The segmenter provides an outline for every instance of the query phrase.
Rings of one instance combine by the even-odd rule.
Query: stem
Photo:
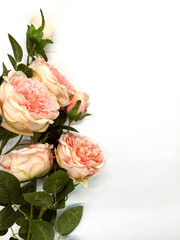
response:
[[[59,235],[58,240],[60,240],[61,236],[62,235]]]
[[[29,217],[18,207],[13,203],[14,207],[16,207],[17,210],[22,213],[27,220],[30,221]]]
[[[18,239],[19,240],[16,236],[16,234],[14,232],[12,227],[10,227],[14,238]]]
[[[43,215],[48,208],[46,207],[41,207],[40,213],[39,214],[38,219],[41,219]]]
[[[28,232],[27,240],[30,240],[30,228],[31,222],[33,218],[33,206],[31,203],[30,217],[29,225]]]
[[[19,139],[15,145],[9,150],[4,154],[7,154],[12,151],[12,150],[18,146],[19,146],[19,144],[21,141],[23,137],[23,135],[21,135]]]

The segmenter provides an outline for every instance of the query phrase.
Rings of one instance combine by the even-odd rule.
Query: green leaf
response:
[[[31,78],[33,74],[33,70],[25,65],[26,64],[19,64],[17,69],[18,71],[22,71],[28,78]]]
[[[48,222],[53,226],[55,222],[57,214],[57,211],[50,209],[48,209],[44,214],[42,218],[42,220],[46,221],[47,222]]]
[[[30,222],[26,219],[24,218],[26,217],[21,217],[16,220],[16,224],[23,227],[27,226],[29,223]]]
[[[53,197],[49,194],[45,192],[32,192],[34,193],[29,193],[23,194],[24,198],[27,202],[37,206],[43,206],[50,207],[53,203]]]
[[[30,229],[32,236],[33,240],[54,240],[54,232],[53,228],[50,223],[46,222],[47,221],[37,220],[33,220],[31,224]]]
[[[8,33],[9,40],[11,44],[13,50],[14,56],[17,62],[20,62],[22,60],[23,52],[21,47],[15,39],[9,34]]]
[[[5,65],[3,61],[3,71],[2,75],[5,76],[9,75],[8,74],[8,71],[6,66]]]
[[[0,126],[0,140],[4,140],[7,136],[9,139],[17,137],[18,135],[12,132],[11,132]]]
[[[3,119],[0,115],[0,124],[2,124]]]
[[[33,143],[37,143],[39,141],[39,137],[40,138],[42,133],[38,132],[34,132],[34,136],[31,137],[31,138],[33,142]]]
[[[8,229],[6,230],[1,230],[0,232],[0,236],[1,236],[5,235],[8,231]]]
[[[60,129],[65,129],[71,131],[78,132],[75,128],[68,126],[66,126],[62,125],[64,126],[59,126]]]
[[[9,54],[8,53],[8,57],[14,69],[17,70],[17,64],[15,59]]]
[[[29,193],[37,191],[36,190],[37,183],[36,180],[31,180],[31,181],[24,185],[21,189],[21,190],[23,194],[25,193]]]
[[[17,238],[14,238],[12,237],[8,240],[17,240]]]
[[[65,198],[59,201],[56,202],[58,202],[57,206],[52,209],[56,210],[65,208],[65,201],[66,203],[65,199]]]
[[[22,199],[22,194],[20,189],[20,185],[18,179],[14,176],[4,171],[0,170],[0,202],[4,204],[12,204],[13,201],[16,205],[17,204],[21,203]]]
[[[55,119],[53,124],[49,126],[51,127],[55,127],[55,128],[62,125],[66,122],[67,116],[65,112],[66,111],[60,110],[59,112],[59,116]]]
[[[76,119],[78,114],[77,113],[79,108],[81,104],[81,100],[80,100],[78,101],[77,101],[75,105],[67,114],[67,116],[70,117],[68,118],[73,120]]]
[[[46,192],[54,194],[56,194],[61,191],[68,182],[69,181],[69,177],[67,173],[61,170],[58,170],[49,177],[44,181],[43,188]]]
[[[62,213],[58,219],[57,224],[57,230],[60,235],[65,236],[71,233],[78,225],[81,219],[83,211],[83,207],[81,206],[76,206],[78,207],[73,207],[69,209]]]
[[[68,194],[74,190],[74,185],[73,180],[69,178],[69,181],[61,192],[57,194],[57,201],[59,201],[65,198]]]
[[[18,233],[21,238],[26,239],[27,239],[29,226],[25,226],[20,228]]]
[[[5,230],[6,230],[14,224],[17,218],[16,212],[14,211],[12,207],[8,206],[4,208],[0,211],[0,231]]]
[[[3,75],[1,75],[0,78],[0,86],[2,84],[4,80]]]
[[[88,116],[92,115],[88,113],[85,112],[82,116],[82,112],[78,113],[78,110],[81,104],[81,100],[80,100],[78,101],[77,101],[75,105],[67,114],[67,115],[71,122],[72,121],[76,121],[76,122],[81,120]]]

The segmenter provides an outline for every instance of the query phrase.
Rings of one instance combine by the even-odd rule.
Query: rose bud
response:
[[[73,87],[68,81],[65,76],[60,73],[57,69],[52,66],[51,66],[46,62],[45,62],[43,58],[39,57],[37,58],[28,66],[34,70],[33,76],[39,80],[41,82],[47,87],[49,91],[55,95],[60,105],[60,106],[64,107],[70,104],[71,103],[70,96],[74,93],[74,89]]]
[[[41,38],[46,39],[50,39],[54,31],[54,23],[52,18],[49,14],[45,13],[42,15],[44,15],[45,25],[43,31],[43,37]],[[32,26],[33,24],[36,29],[37,29],[41,26],[42,22],[42,18],[40,12],[36,13],[32,16],[32,17],[30,21],[30,23]]]
[[[53,123],[53,119],[56,119],[59,113],[59,105],[55,96],[51,93],[48,90],[44,85],[35,79],[27,78],[25,74],[19,71],[18,72],[10,71],[7,77],[4,77],[4,82],[0,86],[0,112],[5,120],[2,124],[3,127],[12,132],[19,134],[33,136],[33,132],[43,132],[49,127],[49,123]]]
[[[47,143],[43,144],[41,144],[31,145],[22,149],[18,150],[14,150],[9,153],[5,155],[1,155],[0,160],[1,160],[0,165],[0,166],[4,167],[6,172],[10,172],[9,173],[14,175],[20,181],[26,181],[31,179],[38,178],[45,176],[51,169],[53,165],[53,155],[51,150],[53,146]]]
[[[99,169],[101,168],[104,163],[103,158],[103,154],[99,146],[90,139],[86,137],[81,137],[80,135],[69,133],[65,133],[67,134],[62,134],[59,140],[59,144],[56,150],[56,159],[58,163],[59,166],[67,170],[68,175],[73,179],[75,183],[79,182],[85,187],[87,187],[88,183],[88,178],[98,173]]]
[[[71,95],[73,96],[69,99],[71,99],[71,104],[67,106],[67,112],[69,112],[76,104],[80,99],[81,103],[78,109],[77,113],[78,115],[81,111],[81,116],[83,116],[86,110],[89,105],[89,97],[86,93],[77,91],[76,90],[74,95]]]

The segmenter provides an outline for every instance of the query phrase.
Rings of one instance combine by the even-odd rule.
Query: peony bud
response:
[[[50,39],[54,31],[54,23],[52,18],[49,14],[45,13],[44,12],[45,26],[43,30],[43,37],[41,38],[46,39]],[[32,17],[30,21],[30,24],[35,25],[33,26],[37,29],[41,26],[42,22],[42,18],[40,12],[36,13],[35,13]]]
[[[76,104],[80,99],[81,103],[77,112],[77,114],[81,112],[82,113],[81,116],[83,116],[86,110],[89,105],[89,97],[86,93],[77,91],[75,91],[75,94],[70,97],[71,101],[71,104],[67,106],[67,112],[69,112]]]

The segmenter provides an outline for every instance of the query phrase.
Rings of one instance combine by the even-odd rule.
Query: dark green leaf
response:
[[[67,116],[65,112],[66,111],[60,110],[59,115],[54,121],[55,122],[51,125],[49,126],[53,127],[57,127],[62,125],[66,122]]]
[[[36,187],[37,185],[36,180],[31,180],[31,181],[24,185],[21,189],[22,193],[25,194],[23,193],[28,193],[35,192],[36,191]]]
[[[22,227],[20,228],[18,233],[21,238],[26,239],[27,239],[29,226],[24,226],[26,227]]]
[[[2,75],[5,76],[9,75],[8,74],[8,71],[6,66],[5,65],[3,61],[3,71]]]
[[[17,71],[21,71],[29,78],[31,78],[33,74],[33,70],[25,65],[26,64],[19,64],[17,69],[19,70]]]
[[[54,207],[54,210],[62,209],[65,208],[65,199],[66,198],[62,199],[60,201],[59,200],[57,205],[58,206]]]
[[[17,218],[16,212],[14,211],[12,207],[8,206],[4,208],[0,211],[0,231],[5,230],[6,230],[14,224]]]
[[[8,53],[8,57],[14,69],[17,70],[17,64],[15,59],[9,54]]]
[[[77,101],[75,105],[67,114],[67,116],[70,117],[68,118],[73,120],[76,119],[78,114],[77,113],[79,108],[81,104],[81,100],[80,100],[78,101]]]
[[[9,39],[13,50],[14,56],[17,62],[20,62],[22,59],[23,54],[22,49],[21,47],[15,39],[9,34],[8,35]]]
[[[53,203],[53,197],[49,194],[45,192],[32,192],[34,193],[29,193],[23,194],[24,198],[27,202],[37,206],[46,206],[48,207],[52,205]]]
[[[47,222],[48,222],[53,226],[56,219],[57,213],[57,211],[50,209],[48,209],[44,214],[42,218],[42,220],[46,221]]]
[[[8,229],[6,230],[1,230],[0,232],[0,236],[1,236],[5,235],[8,231]]]
[[[2,140],[7,137],[10,139],[18,136],[18,135],[12,132],[11,132],[0,126],[0,140]]]
[[[69,177],[67,173],[61,170],[58,170],[45,180],[44,185],[43,183],[43,188],[46,192],[54,194],[56,194],[61,191],[68,182],[69,181]]]
[[[82,206],[78,206],[69,209],[62,213],[58,219],[57,224],[57,230],[60,235],[65,236],[71,233],[78,225],[81,219],[83,211],[83,207]]]
[[[45,25],[45,21],[42,9],[40,9],[40,11],[42,19],[41,29],[43,30]]]
[[[30,228],[33,239],[34,240],[54,240],[54,232],[53,228],[50,223],[46,222],[47,221],[37,220],[33,220],[31,224],[31,227]]]
[[[3,119],[0,115],[0,125],[2,123]]]
[[[1,75],[0,78],[0,86],[2,84],[4,80],[3,75]]]
[[[16,224],[23,227],[27,226],[29,223],[30,222],[26,219],[24,218],[26,217],[21,217],[16,220]]]
[[[20,189],[20,185],[18,179],[14,176],[4,171],[0,170],[0,202],[1,202],[5,204],[12,204],[12,202],[17,203],[17,204],[21,203],[22,199],[22,194]]]
[[[74,190],[74,185],[73,180],[69,178],[69,181],[61,192],[57,194],[57,201],[59,201],[65,198],[68,194]]]
[[[14,238],[12,237],[8,240],[17,240],[17,238]]]
[[[85,113],[84,115],[79,118],[79,120],[81,120],[88,116],[91,116],[93,114]]]
[[[75,128],[68,126],[59,126],[60,129],[65,129],[71,131],[78,132]]]
[[[42,133],[38,132],[34,132],[34,136],[31,137],[31,138],[33,142],[33,143],[37,143],[38,142],[40,138]]]

